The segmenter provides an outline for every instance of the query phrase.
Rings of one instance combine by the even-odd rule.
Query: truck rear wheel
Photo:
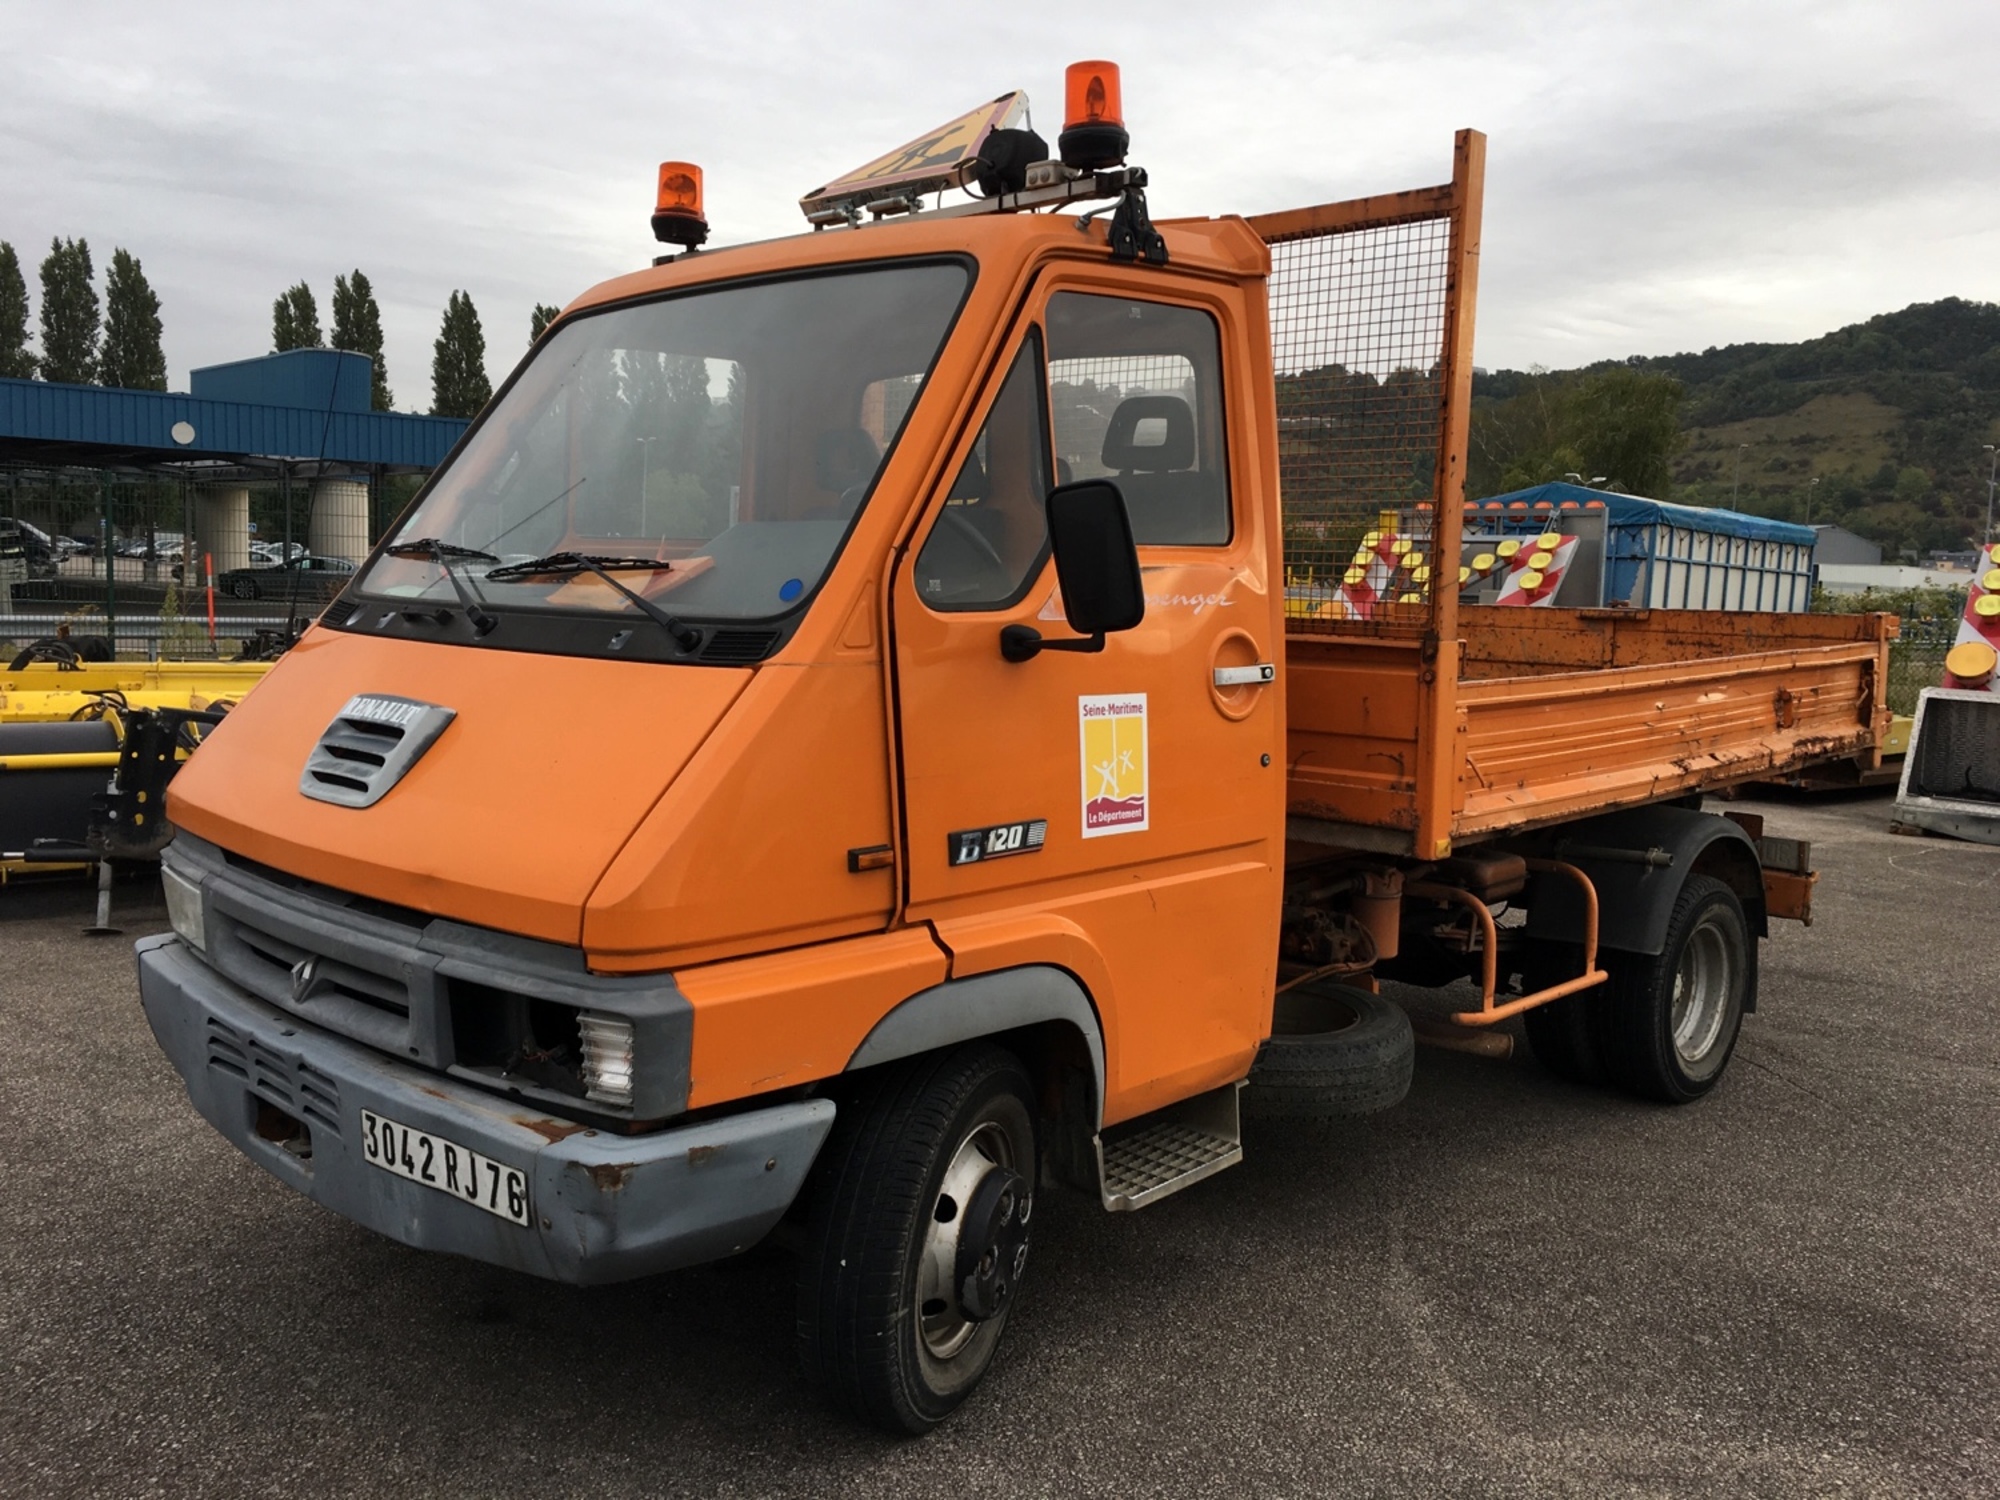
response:
[[[1710,876],[1691,874],[1676,901],[1660,955],[1605,954],[1603,961],[1611,976],[1599,1005],[1598,1038],[1610,1079],[1632,1093],[1670,1103],[1687,1103],[1709,1092],[1723,1074],[1739,1033],[1743,1014],[1754,999],[1757,977],[1755,948],[1740,901],[1726,884]]]
[[[1240,1102],[1246,1118],[1301,1120],[1355,1117],[1391,1107],[1407,1096],[1414,1070],[1414,1034],[1408,1015],[1401,1007],[1370,992],[1346,985],[1326,983],[1284,992],[1276,998],[1272,1035],[1262,1044]]]
[[[992,1362],[1028,1260],[1038,1161],[1030,1079],[1016,1057],[992,1045],[977,1044],[885,1067],[863,1097],[842,1108],[815,1170],[807,1250],[800,1274],[799,1333],[804,1372],[833,1403],[873,1426],[914,1436],[929,1431],[968,1396]]]

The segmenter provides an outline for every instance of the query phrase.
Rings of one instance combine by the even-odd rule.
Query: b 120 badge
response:
[[[1032,819],[947,834],[952,866],[962,866],[1008,856],[1036,853],[1044,846],[1047,830],[1047,819]]]

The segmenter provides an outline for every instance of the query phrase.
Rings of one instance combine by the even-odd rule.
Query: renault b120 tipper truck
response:
[[[1239,1161],[1241,1119],[1336,1117],[1396,1103],[1412,1075],[1412,1022],[1375,976],[1448,990],[1438,1027],[1469,1038],[1516,1014],[1549,1068],[1673,1103],[1712,1088],[1756,999],[1758,941],[1773,917],[1808,917],[1813,876],[1804,846],[1698,809],[1704,791],[1870,750],[1882,725],[1888,623],[1879,617],[1603,608],[1462,608],[1461,525],[1484,140],[1462,132],[1447,185],[1270,215],[1150,222],[1108,64],[1073,68],[1067,125],[1053,158],[1010,96],[806,198],[809,233],[707,251],[697,171],[667,164],[653,227],[683,251],[579,297],[549,329],[342,595],[174,780],[165,875],[172,932],[138,945],[143,1007],[200,1113],[247,1155],[310,1198],[400,1241],[572,1283],[612,1282],[729,1255],[777,1234],[798,1248],[801,1359],[837,1404],[890,1429],[925,1431],[962,1401],[986,1369],[1032,1266],[1038,1193],[1060,1182],[1132,1211]]]

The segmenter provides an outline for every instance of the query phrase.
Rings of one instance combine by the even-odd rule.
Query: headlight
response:
[[[606,1103],[630,1107],[634,1096],[634,1035],[632,1022],[627,1018],[587,1010],[577,1013],[582,1049],[581,1076],[588,1098]]]
[[[161,871],[162,883],[169,920],[173,931],[195,950],[205,952],[205,929],[202,887],[163,865]]]

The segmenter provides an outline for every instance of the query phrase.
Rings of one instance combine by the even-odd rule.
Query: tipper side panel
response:
[[[1288,641],[1290,810],[1322,836],[1342,825],[1377,830],[1377,841],[1427,857],[1446,852],[1457,776],[1451,726],[1456,715],[1459,542],[1467,449],[1484,137],[1466,130],[1457,136],[1453,180],[1441,186],[1251,218],[1272,252],[1269,298],[1279,442]]]

